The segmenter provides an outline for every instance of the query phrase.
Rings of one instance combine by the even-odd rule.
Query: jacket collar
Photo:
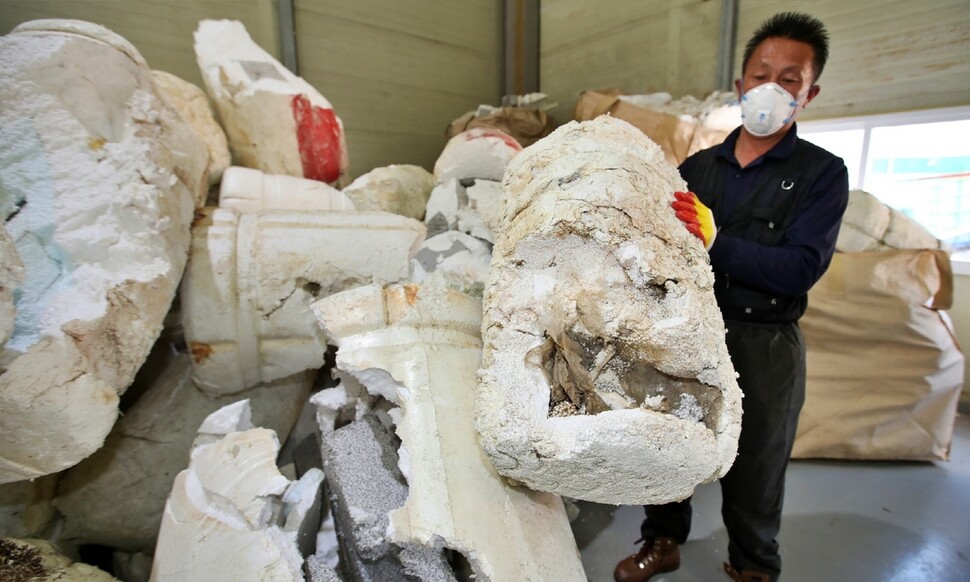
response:
[[[762,156],[781,160],[786,159],[792,156],[795,150],[798,138],[797,135],[797,123],[796,121],[782,139],[770,150]],[[736,143],[741,131],[740,126],[731,132],[725,140],[719,147],[717,151],[717,156],[725,159],[737,165],[738,163],[734,153]]]

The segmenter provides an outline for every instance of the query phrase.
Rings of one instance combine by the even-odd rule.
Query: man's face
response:
[[[798,103],[797,111],[803,108],[818,94],[819,88],[814,82],[814,72],[813,65],[814,51],[810,44],[785,38],[771,37],[761,42],[753,52],[743,73],[742,79],[735,81],[739,96],[745,92],[765,83],[774,82],[789,92]]]

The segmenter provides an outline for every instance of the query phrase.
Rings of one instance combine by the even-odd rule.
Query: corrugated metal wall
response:
[[[498,104],[502,82],[502,2],[498,0],[294,0],[300,74],[330,99],[346,124],[352,177],[390,163],[415,163],[430,169],[444,144],[443,132],[448,122],[481,103]],[[739,0],[737,67],[744,41],[764,18],[783,10],[803,10],[822,18],[833,36],[830,61],[821,80],[822,93],[801,116],[813,119],[970,104],[970,0]],[[721,4],[720,0],[599,0],[546,0],[540,4],[540,88],[561,105],[552,113],[561,121],[570,120],[577,96],[585,89],[616,87],[631,93],[667,91],[677,97],[687,94],[703,97],[715,88]],[[78,18],[100,23],[131,41],[154,68],[166,70],[201,86],[191,35],[202,18],[233,18],[243,22],[257,43],[276,57],[281,56],[276,0],[0,0],[0,34],[22,21],[38,18]]]
[[[380,0],[295,0],[295,15],[300,74],[328,98],[343,121],[347,132],[352,175],[356,176],[381,165],[411,163],[431,170],[445,143],[444,130],[453,119],[483,103],[499,105],[502,80],[502,3],[496,0],[399,0],[392,2]]]
[[[379,166],[397,163],[415,163],[430,170],[445,144],[444,129],[455,118],[483,103],[498,104],[501,96],[502,72],[502,3],[497,0],[398,0],[293,0],[300,74],[330,100],[345,124],[351,166],[350,179]],[[100,23],[128,40],[140,51],[152,68],[166,70],[202,87],[193,47],[193,34],[199,20],[225,18],[242,21],[255,41],[279,60],[281,53],[277,0],[0,0],[0,34],[5,34],[21,22],[40,18],[71,18]]]
[[[820,95],[800,116],[804,119],[822,119],[964,105],[970,104],[970,0],[925,0],[918,2],[907,0],[740,0],[738,39],[742,45],[762,21],[777,12],[788,10],[804,11],[819,18],[826,24],[831,36],[830,58],[819,84],[822,88]],[[739,71],[743,46],[739,46],[735,62]]]
[[[276,4],[274,0],[0,0],[0,34],[6,34],[21,22],[44,18],[59,18],[84,20],[103,25],[126,39],[135,46],[153,69],[164,70],[202,87],[202,79],[196,62],[193,44],[193,35],[199,20],[227,18],[241,21],[246,27],[253,39],[265,50],[278,58],[280,54]]]
[[[743,45],[761,21],[780,11],[801,10],[824,20],[832,37],[829,63],[820,82],[822,93],[800,116],[804,119],[829,118],[970,104],[970,0],[739,0],[735,77],[739,75]],[[703,97],[714,89],[721,4],[718,0],[656,0],[648,2],[565,0],[545,0],[541,6],[541,89],[563,105],[556,112],[568,119],[579,93],[586,89],[617,87],[628,93],[667,91],[677,97],[687,94]]]
[[[705,95],[713,90],[715,81],[720,17],[720,2],[716,0],[654,0],[647,2],[631,2],[624,0],[544,0],[540,9],[540,89],[560,104],[552,113],[560,122],[571,119],[576,101],[583,90],[617,88],[627,93],[670,92],[676,97],[686,94]]]

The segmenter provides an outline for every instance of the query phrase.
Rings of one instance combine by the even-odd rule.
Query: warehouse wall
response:
[[[925,0],[921,2],[906,0],[740,0],[735,77],[740,75],[742,45],[762,21],[779,11],[796,10],[810,13],[825,22],[831,36],[830,58],[820,82],[822,93],[802,114],[803,119],[822,119],[964,105],[970,104],[970,23],[970,0]]]
[[[202,87],[202,78],[197,65],[193,45],[193,35],[199,20],[229,18],[241,21],[254,39],[263,49],[279,58],[280,53],[276,1],[272,0],[44,0],[0,0],[0,34],[6,34],[18,24],[30,20],[45,18],[61,18],[85,20],[103,25],[126,39],[135,46],[153,69],[164,70]]]
[[[618,88],[627,93],[647,93],[666,91],[677,97],[687,94],[705,96],[715,88],[720,12],[720,2],[711,0],[653,0],[649,2],[629,2],[625,0],[603,0],[594,3],[583,0],[544,0],[540,6],[540,89],[560,105],[550,112],[561,122],[570,120],[578,97],[584,89]]]
[[[822,93],[801,116],[808,120],[954,106],[970,104],[970,10],[970,0],[928,0],[916,3],[906,0],[739,0],[734,77],[739,77],[744,43],[761,22],[775,13],[797,9],[817,16],[827,24],[832,38],[829,63],[821,80]],[[547,0],[541,4],[540,89],[562,105],[554,111],[561,120],[571,119],[572,110],[582,90],[616,87],[628,93],[668,92],[677,97],[687,94],[703,97],[715,89],[721,2],[714,0],[655,0],[647,2],[564,0]]]
[[[411,163],[431,170],[444,145],[444,130],[453,119],[483,103],[499,105],[501,96],[502,70],[502,3],[494,0],[400,0],[393,2],[378,0],[294,0],[300,74],[332,102],[347,131],[352,175],[356,176],[381,165]]]
[[[391,2],[376,0],[293,0],[300,74],[329,100],[345,124],[351,167],[348,180],[376,167],[396,163],[414,163],[431,170],[444,145],[444,129],[455,118],[483,103],[498,105],[501,97],[502,65],[502,3],[495,0],[402,0]],[[166,70],[202,87],[193,47],[193,34],[199,20],[225,18],[240,20],[260,46],[279,59],[281,54],[277,0],[0,0],[0,34],[5,34],[22,21],[43,18],[75,18],[99,23],[124,37],[140,51],[152,68]]]

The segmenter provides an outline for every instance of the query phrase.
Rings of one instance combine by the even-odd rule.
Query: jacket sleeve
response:
[[[842,218],[848,202],[848,171],[840,158],[834,158],[820,175],[790,226],[782,246],[766,246],[735,236],[718,232],[710,252],[711,265],[732,279],[769,292],[794,297],[804,295],[826,271],[831,261]]]

